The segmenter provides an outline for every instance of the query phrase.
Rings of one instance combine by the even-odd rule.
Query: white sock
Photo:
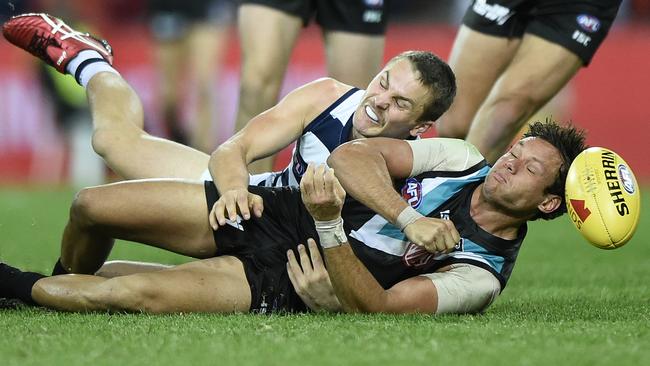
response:
[[[112,66],[107,63],[97,51],[91,50],[83,50],[66,65],[66,71],[71,75],[76,78],[77,82],[85,88],[92,77],[101,72],[111,72],[120,75]]]
[[[86,88],[91,79],[96,75],[102,72],[110,72],[115,74],[120,75],[119,72],[106,62],[97,61],[86,65],[81,71],[79,75],[78,82],[82,87]]]

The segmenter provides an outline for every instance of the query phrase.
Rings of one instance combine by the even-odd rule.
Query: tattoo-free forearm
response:
[[[245,154],[241,147],[236,142],[227,142],[223,144],[212,153],[209,164],[209,170],[217,188],[222,193],[234,189],[247,189],[250,177],[249,174]]]
[[[356,141],[342,146],[333,152],[328,160],[328,165],[334,169],[336,176],[347,193],[354,198],[394,224],[398,216],[407,205],[393,187],[392,179],[389,174],[386,162],[381,152],[363,141]]]
[[[373,313],[386,311],[386,303],[387,293],[354,254],[349,244],[345,244],[337,247],[324,250],[326,262],[331,281],[337,296],[342,305],[345,312],[364,312]]]

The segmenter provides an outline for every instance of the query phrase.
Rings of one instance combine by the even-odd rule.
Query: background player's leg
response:
[[[155,49],[158,87],[159,89],[158,96],[163,120],[167,135],[171,140],[183,144],[188,144],[187,135],[186,131],[181,122],[179,110],[186,100],[181,96],[184,96],[186,91],[183,81],[184,68],[186,63],[185,59],[189,57],[186,53],[184,45],[186,34],[181,31],[182,35],[167,38],[161,37],[157,42]]]
[[[93,148],[117,174],[127,179],[170,177],[177,178],[198,179],[208,166],[209,156],[194,149],[168,140],[152,136],[143,131],[143,113],[141,101],[135,92],[122,77],[116,74],[104,72],[94,76],[88,84],[87,93],[93,119]]]
[[[468,135],[467,140],[475,145],[488,161],[493,162],[504,153],[517,133],[531,116],[542,107],[575,75],[582,65],[580,58],[572,52],[561,46],[534,35],[526,34],[511,63],[499,78],[475,117]]]
[[[238,132],[254,117],[276,104],[285,74],[290,55],[302,26],[301,18],[263,5],[245,4],[240,6],[238,16],[238,23],[242,54],[242,61],[239,102],[235,128]],[[250,170],[256,173],[271,171],[273,163],[273,158],[268,158],[250,165]]]
[[[150,181],[128,181],[84,189],[78,193],[70,210],[70,217],[62,238],[61,263],[67,272],[93,274],[101,267],[111,251],[114,238],[139,242],[193,257],[204,258],[213,256],[216,252],[212,229],[209,225],[208,213],[203,184],[169,180],[154,180]]]
[[[54,309],[70,311],[144,311],[150,313],[193,312],[245,312],[249,310],[251,301],[250,290],[241,261],[236,258],[227,256],[188,263],[170,269],[106,279],[101,277],[85,275],[66,275],[43,278],[36,282],[32,290],[32,297],[38,304]]]
[[[325,34],[325,48],[327,60],[327,67],[329,76],[340,81],[357,87],[362,89],[366,88],[372,79],[382,68],[385,38],[383,35],[370,35],[338,31],[327,31]]]
[[[456,36],[449,60],[449,64],[456,76],[457,86],[457,91],[454,101],[449,109],[436,123],[438,136],[464,139],[467,135],[476,112],[484,101],[498,77],[510,62],[522,39],[492,36],[475,31],[463,25]]]
[[[194,24],[191,28],[185,43],[188,57],[191,79],[191,85],[195,85],[196,93],[196,98],[190,137],[191,145],[201,151],[210,152],[216,148],[214,126],[220,123],[218,111],[215,105],[215,81],[221,70],[224,56],[228,42],[229,30],[228,25],[216,24],[206,21]]]

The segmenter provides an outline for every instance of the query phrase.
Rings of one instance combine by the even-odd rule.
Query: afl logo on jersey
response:
[[[576,20],[580,27],[584,30],[590,33],[597,32],[600,28],[600,23],[599,19],[591,15],[586,14],[582,14],[577,16]]]
[[[421,183],[414,178],[410,178],[406,180],[405,185],[401,188],[401,193],[404,200],[408,202],[411,207],[416,208],[421,204],[422,200],[422,187]]]

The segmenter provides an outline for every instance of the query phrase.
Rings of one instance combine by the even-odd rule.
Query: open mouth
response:
[[[379,119],[379,118],[372,108],[370,106],[366,106],[365,109],[366,114],[374,123],[378,123]]]

